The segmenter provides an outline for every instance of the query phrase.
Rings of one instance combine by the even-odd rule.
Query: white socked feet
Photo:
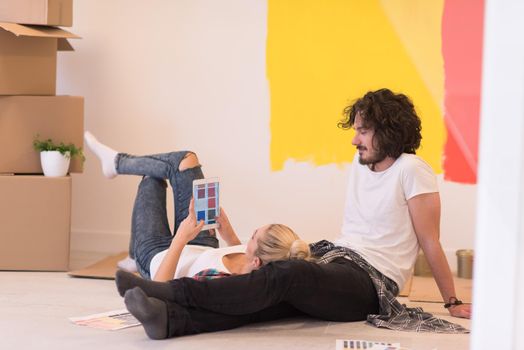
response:
[[[123,270],[133,273],[137,272],[138,270],[137,271],[136,261],[129,256],[127,256],[127,257],[117,262],[117,267]]]
[[[111,148],[101,143],[87,130],[84,135],[84,138],[88,147],[99,159],[101,163],[104,176],[108,178],[113,178],[118,175],[115,164],[115,159],[118,152]]]

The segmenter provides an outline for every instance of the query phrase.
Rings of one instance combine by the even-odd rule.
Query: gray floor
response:
[[[298,319],[247,326],[229,331],[158,341],[148,340],[141,326],[117,331],[107,331],[78,326],[71,323],[69,317],[82,316],[124,308],[123,300],[116,292],[114,281],[74,278],[69,277],[64,273],[38,272],[0,272],[0,349],[7,349],[98,349],[234,349],[239,348],[262,349],[335,349],[335,339],[362,339],[380,341],[400,342],[402,346],[408,349],[431,349],[448,350],[469,349],[469,335],[422,334],[407,332],[399,332],[374,328],[362,322],[352,323],[325,322],[309,319]],[[87,254],[78,253],[73,255],[72,264],[74,268],[81,267],[99,258],[96,254]],[[432,304],[410,303],[450,320],[441,304]],[[470,320],[453,319],[453,321],[469,328]]]

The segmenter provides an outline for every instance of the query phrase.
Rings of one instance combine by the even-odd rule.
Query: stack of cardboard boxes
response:
[[[70,176],[52,178],[43,176],[39,153],[32,148],[33,138],[38,134],[41,139],[51,138],[56,142],[73,143],[78,147],[83,147],[84,101],[82,97],[56,96],[57,50],[73,50],[67,40],[77,36],[56,26],[72,26],[72,0],[0,0],[0,270],[33,270],[66,271],[69,264],[72,180]],[[84,170],[81,160],[72,158],[69,172],[80,173]]]

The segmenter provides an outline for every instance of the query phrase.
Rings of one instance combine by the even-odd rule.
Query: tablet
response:
[[[210,178],[208,179],[193,180],[193,193],[195,214],[198,222],[204,219],[204,223],[203,230],[219,227],[214,218],[219,215],[219,183],[218,178]]]

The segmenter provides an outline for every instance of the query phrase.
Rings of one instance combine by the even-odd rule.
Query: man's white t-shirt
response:
[[[246,249],[246,245],[238,245],[221,248],[216,248],[194,245],[186,245],[182,250],[175,274],[173,278],[191,277],[203,270],[213,268],[221,272],[232,273],[223,265],[223,257],[229,254],[238,253],[244,253]],[[153,279],[157,272],[159,267],[165,256],[168,250],[164,250],[156,254],[152,259],[150,265],[150,276]]]
[[[395,281],[401,291],[409,276],[419,250],[418,242],[410,216],[407,203],[409,199],[421,194],[438,192],[438,187],[435,175],[430,166],[416,155],[403,153],[386,171],[374,172],[366,165],[360,165],[357,152],[351,165],[346,200],[343,225],[341,235],[335,244],[353,249],[384,275]]]

